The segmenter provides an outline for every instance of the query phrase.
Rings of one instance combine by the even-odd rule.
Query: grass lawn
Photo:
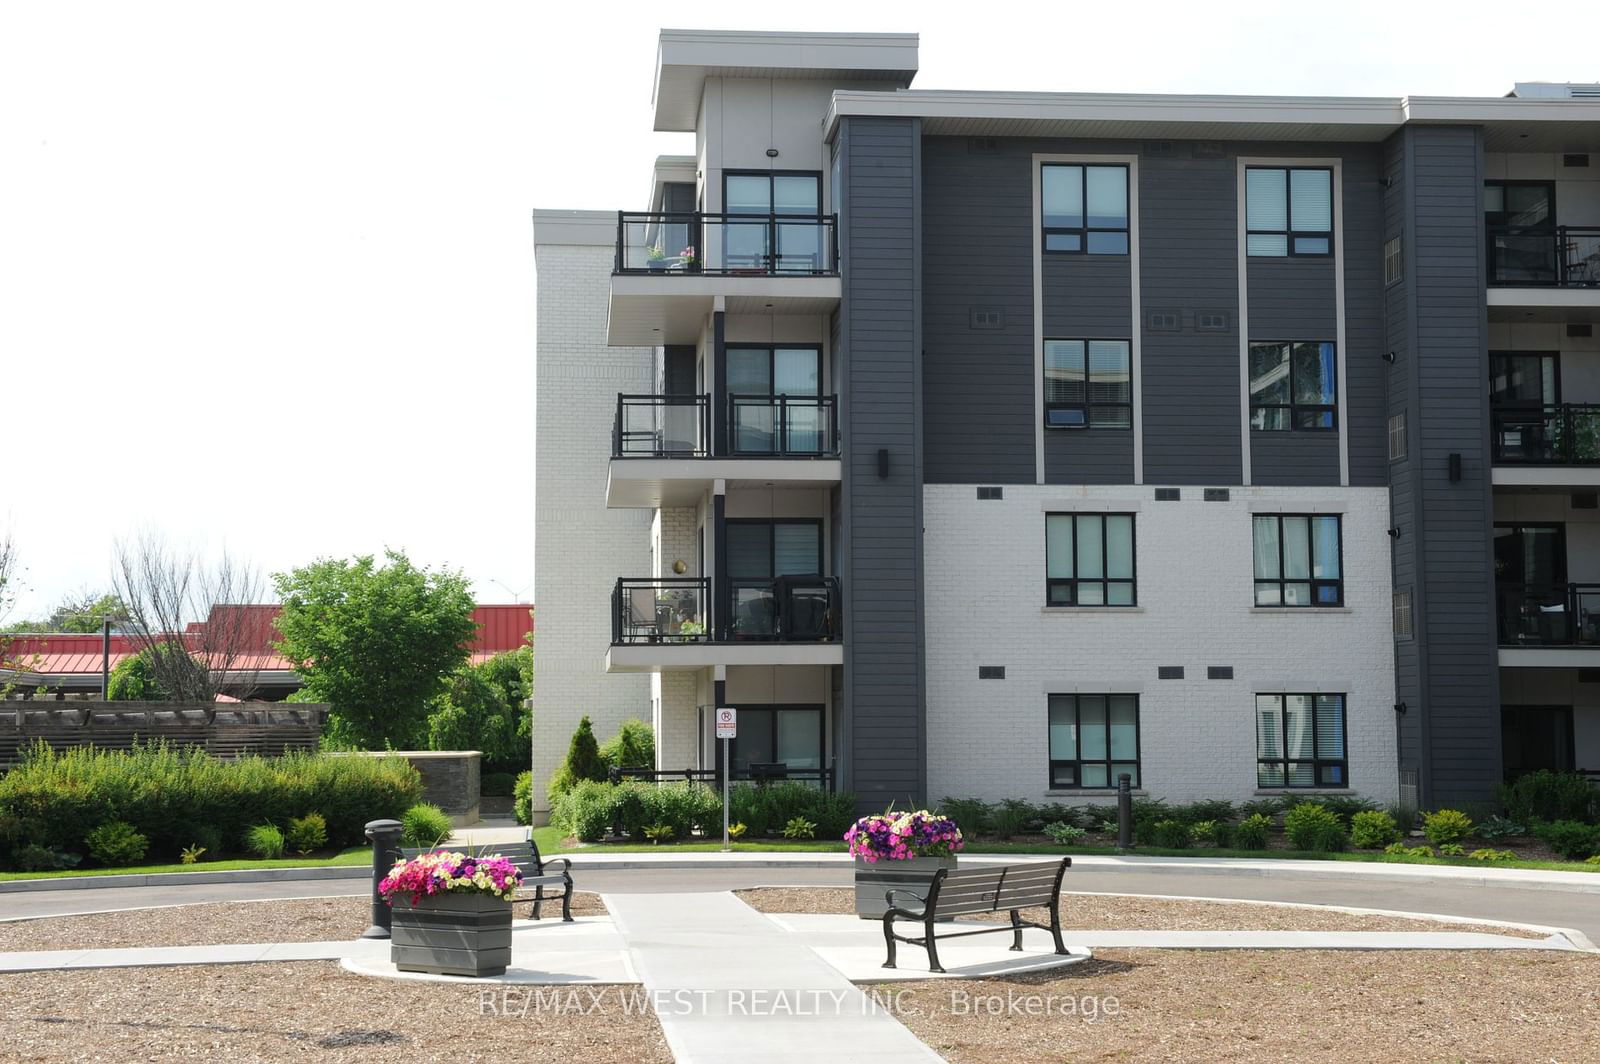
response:
[[[178,863],[83,869],[58,870],[42,872],[0,872],[0,881],[90,877],[224,871],[256,869],[357,866],[371,863],[371,848],[363,846],[346,849],[333,856],[321,858],[295,857],[272,860],[255,860],[247,859],[200,862],[188,865]]]

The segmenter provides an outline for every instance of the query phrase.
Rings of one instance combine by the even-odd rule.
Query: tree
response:
[[[148,662],[156,686],[174,700],[211,702],[223,691],[243,699],[254,693],[261,650],[259,628],[249,610],[217,608],[260,603],[266,590],[258,572],[223,552],[214,562],[205,561],[192,551],[175,548],[153,533],[145,533],[132,541],[117,543],[114,576],[115,594],[126,610],[125,628],[141,651],[150,651]]]
[[[417,569],[402,552],[390,550],[381,568],[370,554],[349,560],[326,559],[272,578],[284,605],[277,622],[281,637],[275,645],[305,681],[301,699],[331,704],[327,737],[333,743],[371,749],[419,747],[426,739],[429,706],[444,691],[448,679],[468,660],[467,644],[474,633],[473,600],[465,577],[457,571]]]
[[[653,768],[655,764],[655,743],[653,731],[650,725],[639,719],[628,719],[623,722],[617,734],[600,746],[599,753],[602,760],[609,766],[619,768]]]
[[[40,631],[85,634],[101,632],[105,621],[111,621],[115,629],[128,623],[128,612],[119,596],[109,593],[100,593],[84,590],[68,596],[54,609]]]
[[[0,532],[0,623],[4,622],[15,602],[19,592],[20,566],[14,540],[8,529]],[[18,669],[20,664],[13,660],[12,647],[13,640],[7,635],[5,628],[0,628],[0,672],[10,673]],[[8,675],[4,682],[0,682],[0,697],[8,696],[13,686]]]
[[[515,735],[526,745],[531,739],[531,701],[534,683],[534,658],[531,646],[524,646],[514,650],[497,654],[482,665],[486,679],[500,688],[507,703],[513,710],[516,722]],[[516,756],[524,760],[529,751],[522,751]]]
[[[607,774],[607,767],[601,758],[589,716],[583,715],[572,737],[566,759],[553,775],[547,789],[547,794],[552,800],[585,780],[603,781]]]
[[[159,647],[151,647],[124,658],[110,672],[107,698],[111,701],[165,701],[169,696],[161,686],[157,677],[157,669],[152,665],[151,658],[157,654],[169,651]]]
[[[498,770],[502,766],[527,762],[527,752],[517,739],[517,717],[513,703],[507,700],[505,689],[489,674],[492,661],[462,668],[450,677],[443,694],[436,700],[428,719],[428,748],[434,750],[458,750],[475,749],[482,752],[485,764]]]

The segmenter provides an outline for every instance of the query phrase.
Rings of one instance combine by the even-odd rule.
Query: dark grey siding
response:
[[[840,320],[840,392],[843,462],[840,535],[844,602],[844,700],[848,708],[851,785],[863,810],[882,810],[890,801],[918,806],[926,800],[924,650],[922,636],[922,438],[920,125],[916,119],[854,118],[842,119],[835,150],[839,155],[840,244],[844,281]],[[879,477],[879,449],[887,451],[888,477]]]
[[[969,152],[967,139],[930,137],[922,141],[924,322],[923,393],[925,477],[933,483],[1033,483],[1036,478],[1032,269],[1032,227],[1030,153],[1022,142],[1006,141],[994,153]],[[997,328],[973,329],[973,308],[997,311],[1001,319]]]
[[[1188,328],[1174,333],[1145,330],[1142,345],[1145,482],[1153,484],[1237,484],[1242,482],[1235,157],[1228,151],[1195,153],[1193,145],[1174,141],[1169,150],[1141,157],[1140,196],[1142,307],[1147,315],[1154,311],[1177,312],[1188,322],[1196,310],[1226,315],[1227,331],[1201,333]]]
[[[1041,279],[1043,336],[1047,339],[1132,339],[1132,300],[1131,257],[1051,254],[1042,256]],[[1130,429],[1045,430],[1045,483],[1132,483],[1134,478],[1133,433]]]
[[[1333,258],[1281,258],[1251,257],[1246,260],[1249,340],[1254,341],[1337,341],[1337,304]],[[1340,434],[1336,431],[1267,431],[1251,433],[1251,483],[1267,485],[1337,485],[1340,481]],[[1335,224],[1346,221],[1341,210]],[[1335,358],[1344,359],[1348,353],[1339,351]]]
[[[1374,145],[1344,150],[1343,176],[1345,309],[1346,351],[1340,353],[1344,361],[1348,395],[1340,398],[1347,408],[1350,484],[1358,486],[1382,486],[1388,483],[1386,428],[1387,366],[1381,358],[1386,349],[1381,247],[1387,236],[1385,216],[1385,195],[1379,179],[1384,167],[1382,146]]]
[[[1400,688],[1417,696],[1402,724],[1402,761],[1419,766],[1422,804],[1434,806],[1491,799],[1501,770],[1497,656],[1495,645],[1491,552],[1492,496],[1488,450],[1487,370],[1481,200],[1483,170],[1481,132],[1471,127],[1407,127],[1390,146],[1390,161],[1401,173],[1389,196],[1403,201],[1404,291],[1390,290],[1389,329],[1399,360],[1390,375],[1392,406],[1398,398],[1410,422],[1410,458],[1393,466],[1394,515],[1401,532],[1396,558],[1396,586],[1411,581],[1416,599],[1417,640],[1401,644]],[[1461,454],[1463,475],[1459,483],[1449,482],[1448,461],[1451,453]]]
[[[1289,486],[1302,485],[1338,485],[1340,481],[1338,433],[1333,431],[1303,432],[1274,431],[1251,433],[1252,469],[1252,484]]]

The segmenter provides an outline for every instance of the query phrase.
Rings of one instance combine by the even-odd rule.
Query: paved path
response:
[[[814,1064],[819,1061],[928,1062],[942,1059],[802,942],[730,894],[721,893],[607,894],[605,899],[646,989],[668,1004],[656,1011],[667,1040],[679,1064],[744,1064],[758,1060],[766,1064]]]
[[[1086,858],[1075,862],[1063,885],[1069,891],[1226,898],[1241,900],[1281,901],[1426,913],[1578,929],[1600,945],[1600,899],[1594,895],[1539,889],[1535,885],[1490,884],[1478,878],[1455,881],[1432,879],[1316,878],[1314,874],[1289,877],[1266,877],[1251,869],[1196,871],[1164,863],[1092,863]],[[221,901],[342,896],[365,891],[354,881],[290,881],[49,891],[0,895],[0,919],[72,914],[128,908]],[[575,875],[580,889],[609,893],[718,891],[765,885],[850,886],[854,870],[846,863],[820,867],[750,868],[735,865],[689,869],[579,867]],[[1317,868],[1329,866],[1316,862],[1297,862]]]

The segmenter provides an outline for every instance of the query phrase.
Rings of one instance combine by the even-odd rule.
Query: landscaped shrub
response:
[[[653,730],[649,724],[637,719],[628,719],[623,722],[619,731],[599,747],[599,756],[606,766],[617,768],[653,768],[655,764],[655,742]]]
[[[960,798],[947,796],[941,799],[937,806],[936,811],[949,818],[955,820],[965,836],[972,837],[990,831],[990,805],[980,799],[970,797]]]
[[[1233,830],[1232,845],[1239,850],[1262,850],[1267,848],[1268,838],[1273,825],[1270,817],[1261,813],[1254,813],[1244,818]]]
[[[326,818],[329,841],[340,846],[362,844],[364,824],[375,819],[394,818],[422,797],[421,777],[405,759],[297,753],[275,758],[246,757],[226,762],[194,748],[152,744],[121,752],[82,747],[56,752],[41,744],[29,750],[21,763],[0,780],[0,807],[9,813],[14,847],[34,843],[59,852],[84,853],[88,832],[110,820],[125,820],[150,841],[148,855],[175,859],[184,847],[200,844],[216,857],[227,845],[238,845],[251,826],[264,822],[282,823],[316,809]]]
[[[600,756],[598,744],[594,736],[590,719],[586,714],[581,719],[571,739],[566,757],[548,782],[547,795],[552,801],[584,780],[603,781],[606,777],[606,765]]]
[[[245,848],[248,852],[261,859],[274,860],[282,857],[285,850],[285,839],[281,829],[268,823],[251,827],[245,836]]]
[[[1392,816],[1387,812],[1375,810],[1368,810],[1355,813],[1352,818],[1351,842],[1357,849],[1380,849],[1400,839],[1399,829]]]
[[[1193,825],[1206,821],[1217,823],[1228,822],[1235,818],[1236,810],[1233,803],[1225,800],[1215,799],[1190,802],[1174,807],[1171,811],[1171,818]]]
[[[1585,859],[1584,864],[1592,866],[1600,866],[1600,855],[1596,855]]]
[[[513,790],[513,807],[514,817],[519,825],[532,825],[532,775],[531,770],[522,772],[517,775]]]
[[[328,835],[326,819],[319,812],[311,811],[300,817],[290,818],[284,834],[287,847],[297,855],[306,855],[325,846],[328,840]]]
[[[1500,788],[1499,795],[1509,817],[1524,824],[1536,821],[1594,821],[1600,812],[1600,791],[1581,774],[1540,770],[1524,774],[1511,783]]]
[[[1472,860],[1488,862],[1502,862],[1516,860],[1518,854],[1509,850],[1500,850],[1489,848],[1479,848],[1467,855]]]
[[[487,797],[513,797],[515,785],[518,778],[517,774],[510,772],[485,772],[480,779],[480,795]]]
[[[675,836],[675,832],[671,825],[660,823],[647,826],[643,829],[643,833],[654,845],[664,841],[671,841]]]
[[[1195,842],[1227,849],[1232,840],[1233,826],[1226,821],[1212,820],[1203,820],[1193,824],[1191,830]]]
[[[1270,820],[1274,818],[1286,808],[1285,799],[1274,797],[1253,800],[1242,804],[1240,810],[1243,817],[1262,816]]]
[[[1446,843],[1438,846],[1437,852],[1440,857],[1461,857],[1466,856],[1466,851],[1464,846],[1459,843]]]
[[[1508,817],[1493,815],[1484,819],[1477,824],[1474,832],[1477,837],[1490,841],[1510,837],[1520,837],[1529,834],[1526,825]]]
[[[1081,841],[1087,833],[1084,828],[1062,821],[1053,821],[1044,826],[1044,833],[1052,842],[1062,845],[1074,844]]]
[[[1295,805],[1285,816],[1284,829],[1293,849],[1319,852],[1336,852],[1344,849],[1347,839],[1344,827],[1337,814],[1320,804],[1307,802]]]
[[[1188,849],[1192,843],[1192,835],[1189,825],[1179,820],[1170,818],[1155,822],[1153,832],[1156,846],[1169,849]]]
[[[1071,806],[1057,801],[1033,806],[1034,823],[1030,829],[1042,832],[1049,823],[1062,823],[1086,826],[1080,822],[1078,810]]]
[[[406,847],[434,848],[449,837],[453,829],[451,818],[438,807],[427,803],[420,803],[407,809],[400,819],[403,827],[402,842]]]
[[[180,853],[180,862],[185,865],[192,865],[198,863],[201,857],[207,852],[207,848],[196,844],[186,848]]]
[[[1600,826],[1586,824],[1572,820],[1563,820],[1537,826],[1534,833],[1560,856],[1569,860],[1581,861],[1600,853]]]
[[[815,839],[817,831],[817,825],[813,822],[797,816],[788,821],[783,830],[783,836],[787,839]]]
[[[1025,832],[1033,815],[1032,806],[1024,800],[1016,799],[1005,799],[991,811],[991,831],[998,839],[1007,840]]]
[[[1423,821],[1423,832],[1430,842],[1436,846],[1460,842],[1470,835],[1473,826],[1470,818],[1458,810],[1444,809],[1425,814]]]
[[[1434,850],[1428,846],[1418,846],[1412,847],[1400,842],[1396,842],[1384,847],[1384,854],[1398,856],[1421,857],[1432,858],[1436,856]]]
[[[551,824],[585,842],[599,842],[611,828],[617,808],[619,788],[638,784],[618,785],[595,781],[585,780],[553,799],[550,812]]]
[[[41,872],[76,867],[82,859],[77,855],[58,852],[37,844],[27,844],[19,849],[13,857],[12,862],[20,872]]]
[[[1379,810],[1377,804],[1364,798],[1345,796],[1331,795],[1327,796],[1301,796],[1288,799],[1288,807],[1291,812],[1294,807],[1305,804],[1316,805],[1335,815],[1343,826],[1349,826],[1357,813]]]
[[[148,839],[126,821],[116,820],[105,823],[93,830],[85,837],[90,856],[103,865],[112,866],[129,865],[143,859],[148,848]]]

